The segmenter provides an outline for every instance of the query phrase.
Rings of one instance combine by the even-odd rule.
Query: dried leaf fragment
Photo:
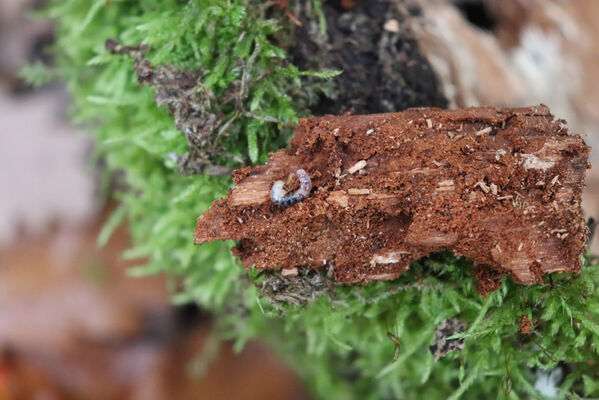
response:
[[[465,325],[463,321],[456,318],[446,319],[436,328],[433,339],[433,343],[429,346],[429,350],[434,357],[436,361],[448,354],[449,352],[460,351],[465,347],[465,342],[463,338],[450,339],[450,337],[458,333],[461,333],[465,331]]]

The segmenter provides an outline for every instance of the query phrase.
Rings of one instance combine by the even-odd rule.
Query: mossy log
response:
[[[580,135],[569,135],[563,121],[555,120],[546,106],[516,109],[476,108],[449,110],[422,108],[387,114],[313,117],[301,120],[294,133],[290,148],[274,152],[266,165],[234,171],[235,187],[226,198],[216,201],[208,212],[199,217],[195,235],[197,244],[219,239],[240,240],[234,251],[247,268],[254,266],[258,269],[328,268],[338,282],[349,283],[394,279],[409,268],[411,262],[435,251],[446,250],[473,260],[475,265],[492,267],[502,273],[509,273],[517,282],[529,285],[539,280],[543,274],[555,272],[579,272],[586,239],[588,234],[580,204],[589,150]],[[312,182],[311,194],[299,203],[286,207],[274,204],[268,195],[275,180],[286,180],[289,191],[299,186],[294,172],[299,169],[307,170]]]

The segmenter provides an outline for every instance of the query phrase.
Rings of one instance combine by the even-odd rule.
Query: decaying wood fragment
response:
[[[233,250],[247,268],[254,266],[258,269],[304,268],[332,270],[335,280],[346,283],[394,279],[407,269],[412,261],[439,250],[448,250],[473,260],[476,265],[493,268],[500,273],[509,273],[518,283],[533,284],[544,274],[554,272],[579,272],[583,250],[588,231],[583,218],[580,203],[589,150],[580,136],[568,134],[561,121],[555,121],[546,106],[517,109],[476,108],[456,110],[414,109],[392,114],[314,117],[301,120],[291,141],[291,147],[274,152],[268,164],[234,171],[236,186],[227,197],[215,202],[210,210],[198,218],[196,244],[221,239],[240,240]],[[269,191],[276,180],[286,181],[290,191],[300,186],[294,171],[305,169],[312,180],[312,191],[306,199],[289,207],[275,206],[269,198]]]

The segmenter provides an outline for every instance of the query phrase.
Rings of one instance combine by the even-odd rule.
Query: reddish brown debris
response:
[[[527,315],[522,315],[519,325],[519,331],[523,334],[529,334],[531,330],[532,326],[532,324],[530,320]]]
[[[477,281],[477,292],[481,294],[484,298],[488,294],[498,289],[501,285],[501,281],[502,277],[506,274],[504,271],[497,270],[484,265],[476,265],[472,272],[475,277]]]
[[[291,141],[291,147],[274,152],[268,164],[236,171],[234,175],[236,186],[227,197],[215,202],[210,210],[199,217],[195,237],[198,244],[214,240],[234,239],[240,241],[233,250],[247,268],[254,266],[259,270],[297,267],[331,269],[337,281],[347,283],[394,279],[407,269],[412,261],[439,250],[447,250],[512,276],[518,283],[533,284],[544,274],[554,272],[579,272],[587,234],[580,203],[589,149],[579,135],[569,136],[561,121],[555,121],[547,106],[517,109],[477,108],[454,110],[421,108],[391,114],[313,117],[301,120]],[[274,180],[287,180],[289,191],[297,188],[296,169],[307,170],[312,180],[312,191],[308,199],[288,207],[276,206],[268,197]]]

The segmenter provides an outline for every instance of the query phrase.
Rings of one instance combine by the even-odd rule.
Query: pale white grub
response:
[[[349,174],[353,174],[358,171],[366,167],[367,163],[366,160],[361,160],[348,169]]]
[[[309,194],[312,186],[310,178],[304,169],[298,169],[296,173],[300,182],[300,188],[290,195],[284,189],[284,182],[279,180],[274,182],[270,192],[270,197],[273,202],[274,203],[281,206],[290,206],[306,198]]]
[[[431,119],[426,119],[427,126],[430,130],[433,126],[432,121]]]

